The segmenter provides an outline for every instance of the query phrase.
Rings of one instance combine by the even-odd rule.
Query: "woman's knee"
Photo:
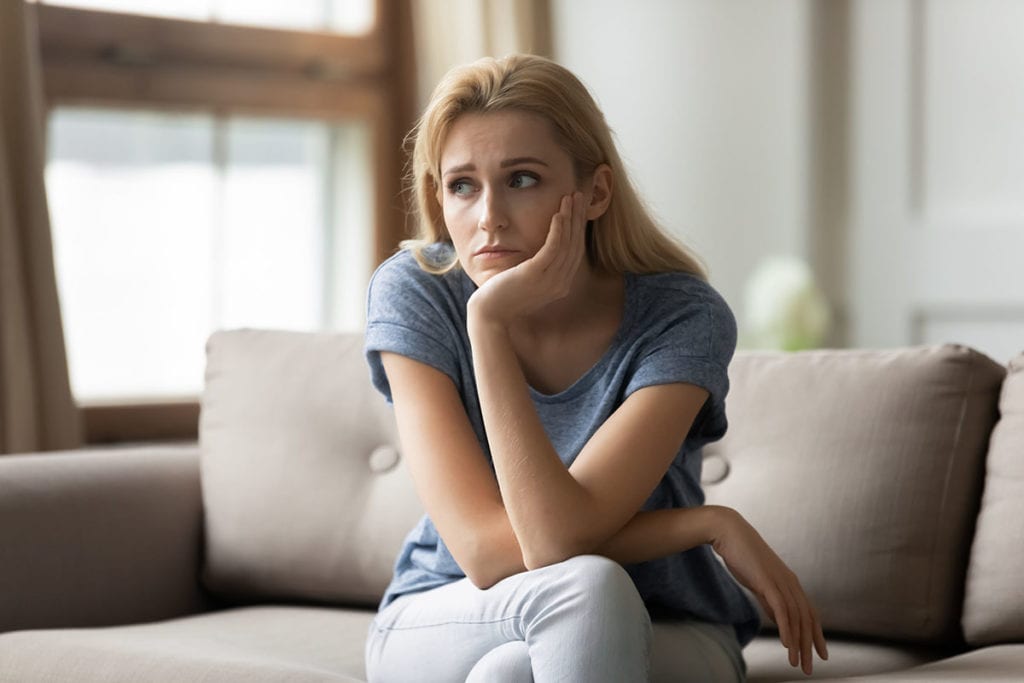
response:
[[[496,681],[511,683],[532,683],[533,679],[531,662],[528,647],[524,641],[517,640],[504,643],[485,654],[474,666],[466,679],[466,683],[492,683]]]
[[[572,574],[574,582],[579,586],[588,588],[599,595],[614,594],[622,594],[628,596],[635,596],[639,600],[639,594],[631,578],[624,568],[618,563],[605,557],[597,555],[581,555],[565,560],[562,564],[568,573]]]
[[[644,621],[649,621],[647,610],[630,576],[619,563],[599,555],[580,555],[564,561],[560,564],[564,579],[592,607],[597,607],[602,604],[625,617],[629,616]]]

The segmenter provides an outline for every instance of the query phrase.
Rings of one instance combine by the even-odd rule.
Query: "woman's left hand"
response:
[[[562,197],[558,212],[552,217],[549,231],[542,247],[530,258],[494,276],[482,285],[471,297],[470,304],[474,314],[488,321],[507,325],[516,318],[534,311],[567,295],[578,270],[585,257],[585,233],[586,225],[584,195],[578,191]]]
[[[792,666],[800,666],[805,674],[811,675],[813,666],[812,645],[822,659],[828,659],[827,647],[817,613],[803,589],[797,577],[770,547],[753,527],[735,510],[719,507],[723,520],[715,534],[712,545],[736,579],[753,593],[763,608],[778,626],[782,644],[789,650],[789,661]]]

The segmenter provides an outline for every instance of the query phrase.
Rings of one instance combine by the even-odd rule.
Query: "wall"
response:
[[[810,141],[811,85],[808,1],[798,0],[767,2],[648,0],[627,3],[608,0],[552,0],[554,57],[581,77],[595,95],[614,131],[638,187],[667,227],[706,258],[713,283],[742,317],[744,283],[752,270],[766,254],[791,254],[809,258],[813,247],[809,237],[811,173]]]
[[[1024,4],[1016,0],[773,0],[643,0],[627,3],[598,0],[552,0],[554,57],[581,75],[601,103],[643,192],[670,230],[693,245],[710,263],[713,281],[744,321],[743,287],[755,265],[773,253],[806,258],[825,293],[835,318],[827,345],[872,347],[951,342],[972,345],[1002,362],[1024,349],[1024,58]]]

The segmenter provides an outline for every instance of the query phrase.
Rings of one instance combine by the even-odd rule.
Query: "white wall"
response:
[[[809,261],[829,300],[836,321],[826,343],[874,348],[945,342],[968,344],[1002,362],[1024,349],[1024,45],[1024,4],[1018,0],[671,0],[552,0],[554,57],[587,81],[603,108],[642,191],[670,230],[694,246],[709,261],[713,282],[727,298],[744,326],[744,284],[757,263],[771,254],[797,255]]]
[[[666,227],[697,250],[709,264],[712,282],[741,316],[743,284],[758,261],[768,254],[792,254],[808,258],[808,156],[809,78],[808,3],[804,0],[759,1],[753,0],[552,0],[554,58],[581,76],[602,106],[637,185]]]
[[[851,57],[848,295],[851,345],[870,346],[949,342],[968,344],[1003,362],[1024,349],[1024,40],[1024,4],[1016,0],[857,0],[850,13]]]

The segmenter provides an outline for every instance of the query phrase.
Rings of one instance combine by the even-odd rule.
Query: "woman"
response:
[[[421,234],[377,270],[369,287],[366,350],[374,383],[394,406],[403,451],[427,515],[407,537],[366,644],[369,681],[644,681],[655,671],[670,671],[674,680],[743,680],[742,648],[760,628],[755,607],[712,554],[712,546],[778,624],[791,664],[811,673],[812,646],[826,656],[819,620],[793,574],[736,511],[704,504],[700,485],[701,447],[725,434],[726,369],[735,348],[735,319],[692,255],[666,237],[649,217],[627,178],[603,116],[584,86],[566,69],[539,57],[518,55],[456,68],[443,79],[414,131],[413,172]],[[676,621],[678,636],[669,651],[651,651],[651,618]]]

